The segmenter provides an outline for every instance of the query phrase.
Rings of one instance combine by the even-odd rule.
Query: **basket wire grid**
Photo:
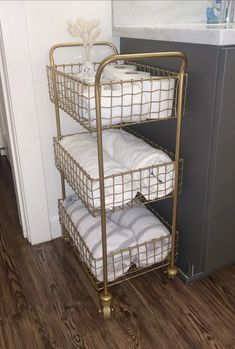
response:
[[[123,249],[118,250],[108,254],[107,256],[108,268],[112,270],[112,276],[109,280],[108,285],[111,286],[143,274],[152,270],[158,269],[169,265],[169,256],[171,252],[171,235],[155,239]],[[100,292],[104,287],[103,282],[100,278],[102,275],[102,264],[103,258],[94,258],[94,257],[79,232],[63,205],[63,201],[62,199],[58,201],[60,223],[63,229],[68,235],[71,242],[74,247],[86,273],[89,277],[94,287]],[[159,220],[171,231],[171,227],[148,203],[147,205],[148,209],[155,214]],[[177,259],[178,232],[176,232],[176,241],[174,253],[175,262]],[[139,198],[135,200],[144,203],[144,198]],[[127,271],[126,267],[127,263],[130,266]]]
[[[146,72],[150,73],[150,76],[136,80],[106,81],[101,81],[101,118],[102,128],[118,127],[133,124],[149,122],[158,120],[176,118],[177,114],[178,86],[179,84],[178,73],[168,71],[136,63],[126,62],[136,66],[138,71]],[[91,83],[87,83],[77,78],[81,70],[81,64],[63,64],[65,65],[48,66],[47,70],[50,100],[54,103],[58,103],[59,107],[88,130],[92,131],[96,130],[95,84]],[[185,77],[184,92],[184,105],[187,85],[187,77]],[[96,62],[94,65],[95,69],[100,65]]]
[[[175,168],[174,155],[163,148],[155,144],[128,127],[126,129],[137,137],[142,139],[156,149],[160,149],[167,153],[173,162],[169,162],[123,172],[116,174],[104,177],[106,209],[107,212],[113,212],[137,205],[139,201],[133,200],[138,194],[142,194],[148,202],[152,202],[164,199],[173,195],[174,185],[174,174]],[[59,138],[54,138],[54,145],[55,163],[57,168],[67,181],[93,216],[100,215],[101,208],[100,201],[99,178],[92,178],[79,164],[76,160],[61,144]],[[182,185],[183,165],[183,161],[181,158],[179,169],[178,194],[180,194]],[[152,182],[153,176],[153,170],[156,178],[160,178],[159,180]]]

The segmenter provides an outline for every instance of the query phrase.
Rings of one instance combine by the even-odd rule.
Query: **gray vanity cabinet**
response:
[[[235,262],[235,47],[227,47],[137,39],[121,38],[121,53],[160,51],[184,51],[188,58],[188,68],[189,78],[186,109],[186,113],[183,119],[181,154],[185,161],[182,193],[179,200],[178,221],[178,229],[180,233],[178,262],[181,274],[188,282],[210,273],[221,267]],[[175,120],[165,121],[135,126],[140,132],[170,150],[174,150],[175,134]],[[171,215],[171,205],[170,200],[163,200],[155,204],[159,211],[169,219]],[[154,65],[170,69],[176,68],[177,62],[169,59],[167,63],[159,60],[154,62]]]

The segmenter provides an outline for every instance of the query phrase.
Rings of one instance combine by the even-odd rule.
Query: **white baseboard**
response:
[[[59,220],[59,216],[53,216],[55,217],[50,217],[50,226],[51,236],[51,240],[55,239],[61,236],[61,228]]]
[[[7,156],[8,155],[7,150],[1,149],[0,154],[2,156]]]

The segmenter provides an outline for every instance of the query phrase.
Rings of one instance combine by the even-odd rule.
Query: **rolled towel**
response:
[[[149,210],[143,205],[131,208],[124,211],[116,212],[110,215],[110,220],[116,224],[124,228],[131,230],[135,235],[136,240],[138,245],[136,253],[136,258],[134,261],[138,267],[147,267],[153,264],[158,263],[166,259],[170,252],[171,248],[171,237],[169,231],[163,223]]]
[[[124,81],[133,80],[129,84],[125,81],[125,87],[133,85],[138,86],[144,95],[145,99],[149,101],[149,109],[150,113],[149,118],[154,119],[171,117],[172,115],[173,102],[174,102],[175,87],[176,79],[169,77],[150,77],[150,72],[136,71],[128,71],[113,72],[113,80],[120,80]],[[117,84],[113,86],[118,86]]]
[[[149,109],[150,105],[148,99],[139,87],[130,83],[117,83],[104,84],[101,89],[101,121],[102,127],[115,125],[123,123],[145,121],[149,116]],[[89,121],[89,125],[93,127],[97,127],[96,122],[96,114],[95,95],[94,86],[89,86],[91,87],[84,88],[78,98],[78,112],[81,117]]]
[[[93,217],[88,211],[76,195],[71,195],[63,201],[63,206],[79,233],[92,255],[94,259],[99,259],[95,262],[83,247],[77,236],[71,234],[71,236],[83,260],[88,266],[91,271],[99,281],[103,281],[103,271],[102,248],[102,240],[101,217]],[[107,218],[106,221],[107,249],[108,259],[108,281],[112,281],[127,272],[132,262],[136,257],[135,255],[130,256],[128,251],[116,255],[112,255],[114,252],[131,247],[136,245],[136,240],[134,234],[130,229],[122,228]],[[66,219],[63,223],[70,234],[70,228],[70,227],[66,225]]]
[[[83,169],[91,178],[85,177],[78,171],[79,176],[81,181],[80,186],[85,192],[85,196],[92,207],[100,208],[100,191],[99,174],[98,159],[97,142],[88,134],[78,134],[64,137],[60,142],[61,145]],[[105,192],[105,199],[106,207],[111,209],[116,206],[119,206],[128,202],[136,195],[137,190],[131,181],[131,176],[128,174],[121,174],[129,170],[113,159],[106,151],[103,152],[104,172],[104,176],[106,177],[110,176],[110,178],[106,178],[104,182]],[[61,166],[68,166],[68,163],[62,163]],[[61,157],[61,162],[65,158]],[[88,197],[86,197],[86,193],[88,193]]]
[[[153,77],[149,80],[143,81],[142,87],[138,86],[142,89],[146,99],[149,101],[150,119],[167,118],[172,116],[175,94],[175,90],[176,80],[173,78],[164,78],[162,77],[159,79]]]
[[[139,188],[140,193],[145,196],[147,200],[152,200],[163,197],[171,193],[174,187],[174,165],[170,157],[164,152],[151,146],[139,138],[125,131],[117,129],[112,129],[103,131],[103,146],[105,151],[115,160],[130,170],[135,170],[139,169],[139,171],[134,172],[132,175],[135,185]]]
[[[142,82],[138,80],[140,80],[148,78],[150,75],[150,73],[149,72],[135,71],[126,71],[122,72],[118,72],[114,73],[114,76],[113,80],[116,81],[126,81],[128,82],[130,80],[135,81],[134,82],[136,86],[138,81],[140,83]]]
[[[106,66],[103,71],[103,78],[109,80],[114,80],[114,76],[117,74],[125,72],[135,71],[136,70],[136,66],[135,65],[121,64],[110,64]]]

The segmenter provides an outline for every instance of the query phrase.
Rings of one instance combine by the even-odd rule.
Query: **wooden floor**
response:
[[[159,272],[154,272],[113,288],[114,304],[116,308],[115,319],[105,322],[98,313],[98,304],[96,296],[83,274],[71,247],[59,239],[32,247],[22,237],[18,220],[12,180],[7,162],[0,158],[0,349],[68,349],[72,348],[101,349],[126,349],[130,348],[159,349],[235,349],[235,267],[229,267],[199,282],[189,286],[183,284],[179,279],[163,284]]]

